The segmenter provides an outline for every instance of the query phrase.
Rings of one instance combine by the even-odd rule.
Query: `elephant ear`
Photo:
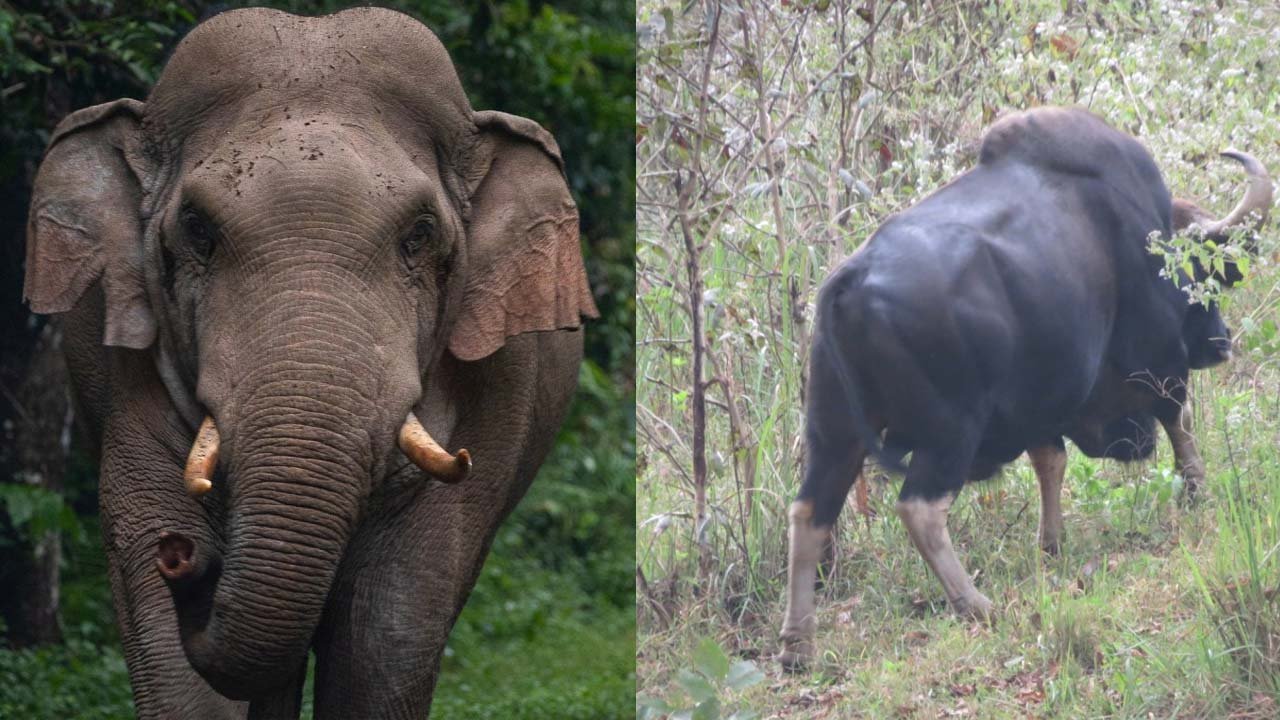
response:
[[[461,300],[462,307],[448,340],[451,353],[463,361],[479,360],[498,350],[510,336],[531,332],[579,328],[583,317],[599,317],[586,278],[579,241],[578,215],[563,174],[563,166],[557,143],[547,131],[531,120],[499,112],[483,111],[472,115],[480,133],[489,168],[472,191],[467,253],[467,279]]]
[[[141,120],[144,104],[135,100],[124,99],[76,111],[56,127],[36,178],[28,224],[24,295],[36,313],[58,313],[70,310],[94,281],[102,278],[105,297],[104,344],[139,349],[149,347],[156,337],[156,322],[146,296],[142,260],[141,210]]]

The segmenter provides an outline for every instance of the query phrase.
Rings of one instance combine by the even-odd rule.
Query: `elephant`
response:
[[[198,25],[179,43],[145,102],[125,98],[73,112],[55,129],[37,175],[29,217],[24,294],[34,312],[58,315],[76,404],[99,456],[102,532],[120,632],[139,718],[298,717],[309,652],[316,656],[315,718],[426,717],[448,635],[479,574],[498,526],[525,493],[549,450],[577,386],[585,319],[597,316],[582,257],[577,213],[554,137],[529,118],[471,108],[446,49],[426,26],[399,12],[365,7],[314,18],[255,8],[223,12]]]

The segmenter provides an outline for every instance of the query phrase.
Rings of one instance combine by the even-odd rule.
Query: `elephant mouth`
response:
[[[206,628],[209,623],[213,607],[214,592],[223,573],[223,563],[221,555],[213,547],[197,545],[192,539],[180,533],[167,531],[161,533],[157,546],[157,569],[170,589],[178,613],[180,633],[183,639]]]

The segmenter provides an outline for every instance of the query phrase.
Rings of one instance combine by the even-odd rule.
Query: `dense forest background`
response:
[[[912,545],[893,507],[900,481],[871,471],[865,515],[850,501],[838,523],[836,565],[819,594],[816,668],[785,676],[772,661],[782,621],[789,505],[803,476],[802,402],[815,296],[822,279],[888,219],[974,165],[983,129],[1002,113],[1042,105],[1085,106],[1150,149],[1171,191],[1223,217],[1244,192],[1243,173],[1217,152],[1232,146],[1253,153],[1280,177],[1280,9],[1273,3],[1238,0],[1023,0],[1019,2],[828,0],[690,2],[639,0],[637,98],[638,674],[640,717],[754,718],[1280,718],[1280,278],[1275,209],[1243,286],[1220,297],[1235,345],[1231,362],[1191,375],[1193,422],[1208,474],[1199,505],[1179,505],[1181,483],[1162,433],[1153,461],[1129,465],[1088,459],[1070,447],[1064,498],[1066,537],[1062,555],[1048,558],[1037,547],[1038,486],[1025,460],[962,492],[950,513],[950,535],[979,588],[994,600],[1000,620],[991,628],[951,618],[940,586]],[[1183,237],[1167,245],[1168,269],[1190,262],[1207,247]]]
[[[398,0],[376,3],[409,13],[429,25],[448,47],[474,107],[499,109],[536,119],[558,138],[581,215],[588,270],[603,318],[589,326],[579,394],[557,446],[529,495],[500,533],[483,574],[450,642],[432,716],[448,718],[602,718],[630,716],[634,686],[633,514],[634,510],[634,4],[629,0],[490,0]],[[177,41],[202,18],[241,4],[198,1],[0,0],[0,718],[121,718],[133,716],[127,674],[118,645],[97,524],[96,470],[77,438],[52,327],[21,304],[25,224],[30,185],[50,132],[60,119],[75,109],[125,96],[143,99]],[[331,13],[351,2],[287,0],[259,3],[303,14]]]

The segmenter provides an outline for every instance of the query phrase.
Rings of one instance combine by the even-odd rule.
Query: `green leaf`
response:
[[[638,707],[637,716],[637,720],[656,720],[670,714],[674,709],[667,702],[662,699],[641,694],[636,697]]]
[[[709,637],[702,640],[696,649],[693,658],[695,668],[705,676],[714,681],[723,681],[730,671],[730,660],[715,640]]]
[[[727,686],[735,690],[741,690],[759,683],[764,680],[765,676],[752,661],[743,660],[733,664],[728,673],[726,681]]]
[[[713,697],[701,703],[694,709],[692,716],[692,720],[719,720],[720,716],[720,704],[717,698]]]
[[[30,489],[20,485],[13,485],[1,489],[0,500],[4,505],[9,516],[11,523],[16,527],[21,527],[27,524],[34,512],[35,506],[33,495],[29,492],[24,492]]]
[[[677,674],[677,683],[695,703],[700,703],[715,697],[716,691],[713,685],[703,676],[688,669],[681,669]]]

